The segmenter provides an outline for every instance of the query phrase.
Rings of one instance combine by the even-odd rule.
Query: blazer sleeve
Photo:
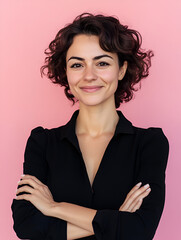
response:
[[[169,151],[169,143],[161,128],[147,128],[141,142],[139,157],[139,167],[136,175],[136,179],[135,184],[141,181],[144,184],[149,183],[151,188],[150,194],[144,199],[140,209],[132,213],[116,210],[105,209],[101,210],[97,210],[96,214],[93,219],[92,224],[96,238],[100,240],[149,240],[153,239],[156,229],[160,220],[164,205],[165,199],[165,172],[167,164]]]
[[[13,228],[17,235],[21,239],[44,240],[55,240],[59,239],[66,240],[67,238],[67,222],[61,219],[56,218],[43,215],[31,202],[24,200],[18,200],[14,199],[11,206],[13,219],[14,223]],[[31,133],[29,137],[26,145],[24,157],[25,157],[23,165],[23,170],[24,174],[28,174],[32,175],[36,177],[45,184],[48,182],[46,177],[48,172],[48,166],[46,160],[46,148],[47,138],[46,129],[41,127],[37,127],[31,131]]]

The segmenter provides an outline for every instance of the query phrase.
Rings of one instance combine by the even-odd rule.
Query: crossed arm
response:
[[[55,202],[49,188],[38,179],[34,176],[30,175],[22,175],[21,179],[18,183],[19,186],[27,184],[31,186],[23,186],[17,189],[16,195],[16,200],[20,200],[22,199],[30,202],[40,211],[45,215],[62,219],[67,221],[67,240],[80,238],[92,235],[94,235],[94,231],[92,225],[92,221],[97,211],[97,210],[84,207],[78,205],[65,202]],[[120,206],[119,211],[126,211],[132,213],[139,209],[142,203],[144,198],[149,194],[151,190],[148,184],[141,187],[141,183],[136,184],[128,194],[123,204]],[[17,195],[22,192],[26,192],[28,194]]]

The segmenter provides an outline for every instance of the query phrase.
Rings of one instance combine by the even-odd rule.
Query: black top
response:
[[[98,210],[92,222],[95,235],[80,239],[117,240],[151,240],[154,235],[160,219],[163,209],[165,197],[165,172],[169,150],[169,143],[161,128],[152,127],[148,128],[139,128],[132,125],[132,123],[125,118],[121,111],[117,111],[119,118],[114,134],[107,147],[98,170],[95,177],[92,187],[91,186],[75,132],[75,126],[76,120],[79,110],[76,110],[69,121],[66,125],[51,129],[46,129],[39,127],[32,130],[25,149],[24,174],[34,175],[41,181],[49,187],[55,201],[60,202],[67,202]],[[25,200],[17,200],[13,199],[12,207],[14,223],[14,229],[20,239],[47,240],[67,240],[67,222],[61,219],[45,216],[29,202]],[[132,187],[140,181],[144,184],[150,183],[151,193],[144,199],[140,209],[133,213],[119,211],[119,207],[121,206]]]

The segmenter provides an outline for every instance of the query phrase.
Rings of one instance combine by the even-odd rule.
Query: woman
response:
[[[169,148],[168,141],[161,128],[150,127],[146,129],[133,126],[124,116],[121,111],[116,110],[122,102],[132,100],[134,85],[147,76],[153,54],[150,50],[145,52],[141,50],[141,37],[139,33],[120,24],[119,20],[111,16],[95,15],[84,13],[77,17],[73,22],[59,31],[54,40],[50,43],[45,65],[41,69],[43,74],[48,69],[47,75],[55,83],[65,87],[65,94],[70,100],[79,102],[79,110],[75,111],[70,120],[66,125],[51,129],[40,127],[33,129],[26,145],[24,167],[24,174],[18,184],[17,195],[13,202],[12,207],[14,223],[14,229],[18,237],[22,239],[81,239],[116,240],[149,240],[153,238],[163,210],[165,195],[165,172]]]

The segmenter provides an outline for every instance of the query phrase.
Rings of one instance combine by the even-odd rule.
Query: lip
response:
[[[79,88],[90,89],[99,88],[103,86],[99,86],[95,85],[96,86],[84,86]]]
[[[88,92],[95,92],[101,89],[103,86],[86,86],[84,87],[80,87],[83,91]]]

